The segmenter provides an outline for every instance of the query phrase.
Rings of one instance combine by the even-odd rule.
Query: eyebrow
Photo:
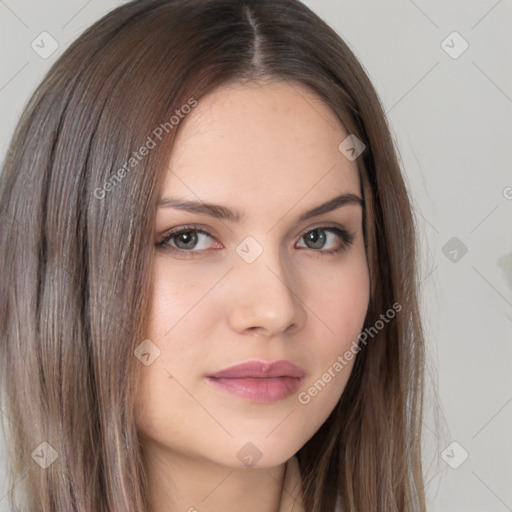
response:
[[[172,197],[167,197],[160,200],[157,206],[160,208],[172,208],[189,212],[207,215],[216,218],[226,220],[233,222],[238,222],[245,220],[245,216],[238,210],[215,204],[181,199]],[[337,209],[343,206],[351,204],[357,204],[364,208],[364,202],[362,198],[352,193],[346,193],[335,197],[325,202],[302,213],[299,217],[299,221],[303,221],[308,219]]]

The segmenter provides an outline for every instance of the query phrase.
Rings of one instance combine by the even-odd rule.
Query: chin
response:
[[[266,440],[264,434],[259,437],[253,438],[247,437],[243,439],[235,439],[231,441],[230,446],[226,446],[224,451],[219,455],[223,464],[231,467],[244,468],[269,468],[278,466],[287,462],[302,446],[300,440],[294,440],[284,436],[277,436],[270,441],[268,437]]]

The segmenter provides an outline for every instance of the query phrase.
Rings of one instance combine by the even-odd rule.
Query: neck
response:
[[[226,512],[239,512],[241,508],[246,512],[278,512],[290,510],[293,498],[288,480],[284,490],[286,468],[286,464],[268,468],[234,468],[217,464],[207,460],[167,451],[162,452],[152,448],[147,448],[144,461],[149,489],[150,510],[157,510],[161,512]]]

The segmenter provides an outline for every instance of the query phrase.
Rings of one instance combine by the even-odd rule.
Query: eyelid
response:
[[[211,227],[201,224],[191,223],[177,226],[177,227],[168,229],[158,237],[160,242],[172,233],[173,234],[188,230],[194,230],[208,235],[214,238],[218,238]],[[323,227],[327,228],[328,227],[336,228],[348,231],[349,230],[338,222],[332,221],[319,221],[298,232],[294,237],[302,236],[309,231]]]
[[[322,222],[320,221],[300,231],[298,235],[296,236],[302,236],[310,231],[321,228],[330,228],[343,230],[348,231],[347,228],[346,228],[339,223],[337,223],[326,221]]]
[[[171,237],[178,235],[183,232],[194,231],[208,236],[219,243],[218,237],[210,232],[211,228],[198,224],[184,224],[166,231],[155,244],[157,248],[166,248],[172,251],[192,255],[206,252],[209,249],[199,250],[187,250],[178,248],[166,243]],[[308,233],[317,229],[324,228],[326,231],[330,229],[334,231],[337,236],[342,239],[342,245],[346,248],[353,244],[356,234],[338,223],[337,224],[327,221],[322,222],[320,221],[300,231],[294,238],[298,237],[298,242]],[[326,253],[333,252],[332,250],[310,249],[311,251],[319,253]],[[346,235],[346,239],[335,231],[340,231]]]
[[[180,234],[183,231],[196,231],[207,235],[213,238],[217,239],[216,235],[212,233],[213,230],[209,227],[198,224],[185,224],[169,229],[160,235],[156,245],[160,244],[172,235]]]

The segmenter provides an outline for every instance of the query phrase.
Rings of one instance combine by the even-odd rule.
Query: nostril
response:
[[[263,328],[258,326],[254,326],[247,329],[247,331],[256,335],[260,335],[260,332],[263,336],[263,332],[266,330]]]

